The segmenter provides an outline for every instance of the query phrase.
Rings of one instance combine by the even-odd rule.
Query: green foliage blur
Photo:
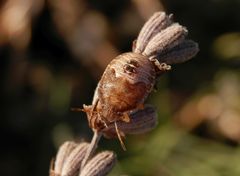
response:
[[[39,176],[48,175],[50,161],[55,155],[60,144],[67,140],[83,141],[91,139],[92,133],[88,126],[86,115],[80,112],[72,112],[70,107],[80,107],[84,104],[91,104],[93,93],[97,83],[107,64],[120,53],[131,51],[132,42],[136,37],[144,22],[156,11],[163,10],[174,15],[174,20],[187,27],[189,31],[189,37],[200,44],[200,52],[194,59],[186,63],[174,66],[171,72],[167,73],[161,77],[157,85],[158,91],[151,94],[147,102],[154,105],[157,109],[159,117],[159,123],[157,128],[146,134],[126,137],[127,152],[123,152],[117,139],[110,140],[106,139],[101,140],[99,150],[113,150],[117,153],[119,162],[110,175],[159,176],[240,176],[240,69],[240,0],[180,0],[131,0],[112,1],[80,0],[5,0],[0,2],[0,103],[0,134],[1,138],[0,163],[0,175],[13,176]]]

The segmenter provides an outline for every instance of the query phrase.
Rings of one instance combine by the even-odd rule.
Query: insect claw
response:
[[[130,122],[130,118],[128,114],[129,113],[124,112],[126,113],[123,113],[122,120],[125,122],[129,123]]]

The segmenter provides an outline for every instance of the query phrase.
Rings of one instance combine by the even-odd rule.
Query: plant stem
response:
[[[82,170],[84,166],[85,166],[87,162],[92,156],[96,149],[98,145],[98,143],[102,135],[102,133],[97,131],[98,130],[94,130],[94,134],[90,144],[87,150],[86,155],[85,155],[83,160],[81,164],[81,170]]]

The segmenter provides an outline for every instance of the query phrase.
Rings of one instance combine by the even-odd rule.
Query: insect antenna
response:
[[[71,108],[71,111],[78,112],[85,112],[85,110],[81,108],[75,107]]]

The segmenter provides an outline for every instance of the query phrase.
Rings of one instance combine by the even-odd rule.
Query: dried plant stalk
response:
[[[72,151],[77,145],[76,143],[71,141],[68,141],[66,142],[60,146],[60,147],[57,154],[54,166],[54,170],[55,174],[61,174],[63,166],[67,158],[70,154]]]
[[[83,169],[83,168],[87,162],[91,157],[95,151],[98,145],[98,143],[102,135],[102,133],[95,130],[94,133],[94,135],[88,148],[81,164],[81,167],[79,168]]]
[[[170,50],[170,51],[158,54],[157,54],[156,58],[159,62],[163,62],[169,64],[175,64],[184,62],[190,59],[196,55],[198,53],[199,49],[198,44],[195,42],[191,40],[186,40],[184,41]]]
[[[62,171],[61,175],[66,176],[73,176],[77,173],[80,168],[81,163],[83,159],[86,154],[87,148],[88,150],[89,144],[87,143],[81,143],[71,152],[69,156],[66,160],[62,169]]]
[[[171,18],[170,16],[166,15],[166,13],[164,12],[155,12],[152,17],[145,23],[140,32],[136,42],[136,46],[134,52],[138,53],[142,53],[150,40],[153,37],[162,30],[169,26],[172,23]]]
[[[104,176],[108,174],[111,170],[115,164],[116,162],[116,156],[113,152],[109,151],[105,151],[103,152],[98,154],[88,162],[81,172],[79,176]]]
[[[187,29],[177,23],[174,23],[169,27],[165,29],[156,35],[150,40],[143,53],[143,55],[150,56],[154,55],[154,54],[163,52],[172,48],[179,44],[184,40],[186,35],[187,35]]]

